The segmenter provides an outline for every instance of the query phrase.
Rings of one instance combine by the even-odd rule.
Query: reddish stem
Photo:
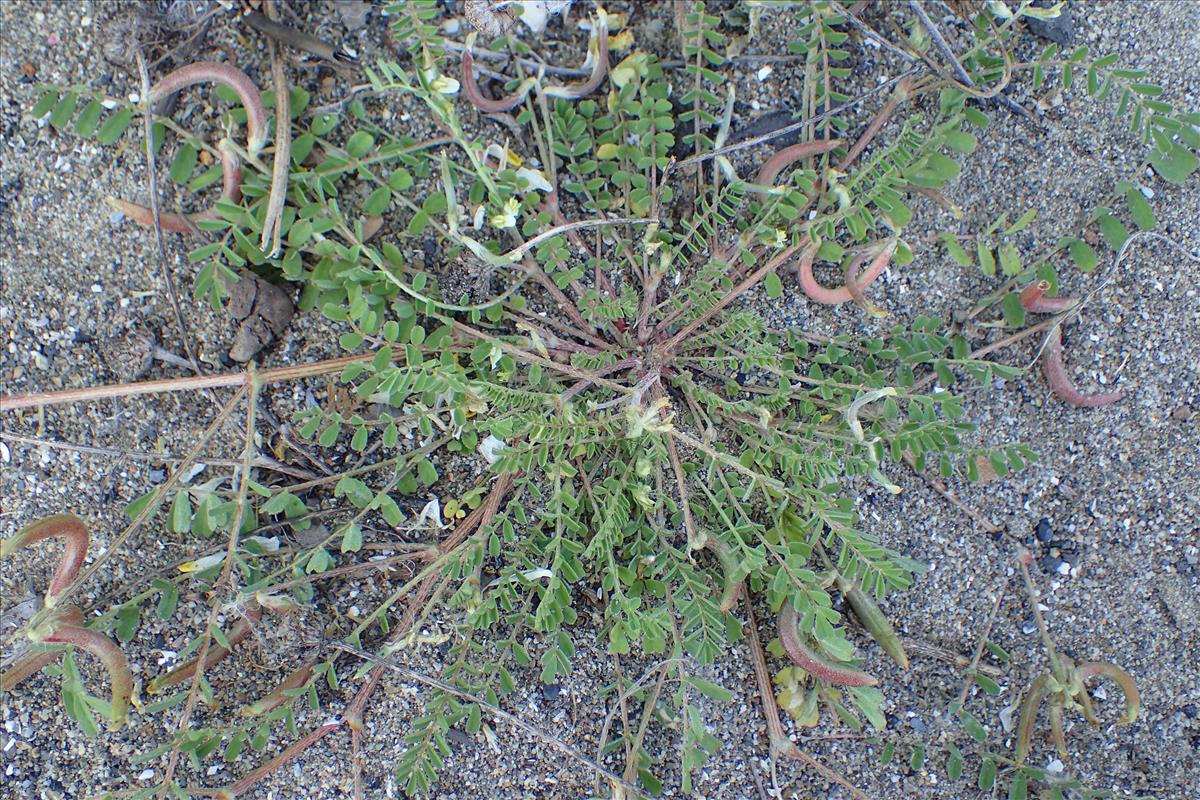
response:
[[[292,672],[277,686],[267,695],[244,709],[242,713],[248,716],[259,716],[267,713],[294,698],[284,693],[287,691],[297,689],[305,685],[313,673],[315,663],[315,659],[310,659]]]
[[[755,181],[759,185],[769,186],[773,185],[778,174],[785,168],[798,160],[828,152],[843,144],[843,140],[837,139],[830,140],[817,140],[801,143],[784,148],[775,153],[769,160],[762,165]]]
[[[805,643],[799,631],[796,613],[790,602],[785,599],[779,615],[778,623],[780,639],[784,651],[791,660],[815,678],[837,685],[855,687],[879,685],[878,679],[858,669],[829,661],[817,653]]]
[[[1063,360],[1061,330],[1056,326],[1050,330],[1042,357],[1043,372],[1051,389],[1056,396],[1073,406],[1089,408],[1106,406],[1116,402],[1123,397],[1123,392],[1119,390],[1103,393],[1088,395],[1081,393],[1075,386],[1069,375]]]
[[[892,94],[864,132],[855,143],[837,167],[839,171],[845,172],[864,150],[878,133],[900,104],[906,100],[911,89],[911,79],[905,78],[898,83]]]
[[[95,631],[76,625],[66,624],[60,626],[42,640],[47,643],[69,644],[84,649],[101,660],[104,664],[109,674],[111,686],[111,702],[113,718],[109,727],[111,731],[121,728],[126,721],[133,691],[133,677],[124,654],[116,643],[108,637]]]
[[[223,185],[220,199],[235,203],[240,202],[242,196],[241,187],[243,177],[240,161],[231,148],[222,143],[220,149],[222,157]],[[201,235],[197,222],[218,219],[219,215],[214,206],[203,211],[185,215],[170,213],[160,213],[160,224],[164,230],[187,235]],[[108,202],[117,210],[137,223],[146,227],[154,227],[153,211],[149,207],[117,198],[109,197]]]
[[[196,656],[150,682],[145,689],[151,694],[155,694],[167,687],[176,685],[191,678],[195,674],[200,658]],[[252,623],[257,622],[261,615],[261,609],[253,605],[225,636],[231,647],[235,647],[250,634]],[[213,643],[208,649],[201,670],[207,670],[227,657],[231,651],[220,645]]]
[[[812,271],[817,247],[809,246],[801,255],[798,267],[801,288],[807,297],[815,302],[828,305],[840,304],[854,299],[854,294],[847,285],[833,289],[826,288],[817,282]],[[855,291],[861,294],[885,269],[895,251],[897,241],[893,239],[883,245],[877,253],[869,249],[854,258],[847,270],[847,274],[853,274],[867,259],[872,259],[870,264],[854,281]]]
[[[79,518],[69,514],[60,514],[45,518],[25,527],[14,536],[0,543],[0,558],[8,556],[16,550],[46,538],[59,537],[63,539],[65,547],[47,591],[45,602],[47,606],[53,606],[58,597],[75,578],[84,562],[89,542],[88,528]]]

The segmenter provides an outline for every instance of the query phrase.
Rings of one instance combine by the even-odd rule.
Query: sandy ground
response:
[[[1119,383],[1129,396],[1110,409],[1078,411],[1052,399],[1036,371],[1023,380],[966,392],[986,442],[1026,441],[1042,456],[1023,473],[999,483],[956,487],[964,500],[1033,548],[1049,626],[1061,649],[1077,659],[1113,660],[1137,676],[1144,711],[1134,726],[1093,730],[1069,714],[1070,767],[1092,788],[1182,800],[1200,795],[1200,528],[1200,310],[1195,268],[1164,244],[1138,244],[1118,274],[1105,263],[1090,277],[1062,267],[1067,294],[1084,293],[1113,278],[1069,331],[1068,357],[1084,385]],[[107,150],[41,125],[28,114],[36,82],[85,82],[119,95],[136,89],[128,76],[101,60],[94,37],[114,2],[0,2],[0,290],[0,325],[8,338],[0,360],[4,394],[115,382],[119,371],[111,346],[133,329],[155,327],[169,348],[181,349],[149,235],[112,217],[103,195],[139,196],[142,159],[134,144]],[[1022,246],[1033,251],[1071,231],[1120,179],[1135,181],[1152,193],[1160,231],[1194,251],[1200,247],[1200,180],[1175,188],[1138,169],[1145,150],[1102,108],[1073,94],[1034,130],[1000,111],[950,193],[966,213],[960,232],[975,231],[1003,209],[1040,211]],[[890,545],[932,566],[911,590],[888,601],[903,634],[959,653],[971,651],[999,591],[1006,594],[992,637],[1012,655],[996,699],[973,694],[968,705],[997,743],[1008,741],[999,718],[1046,663],[1013,567],[1013,542],[989,536],[915,477],[896,472],[905,492],[895,499],[863,487],[860,512]],[[163,479],[163,463],[19,443],[13,434],[125,450],[183,453],[213,415],[213,405],[201,396],[72,405],[4,419],[2,536],[41,515],[69,509],[93,524],[97,550],[121,529],[123,506]],[[131,765],[131,757],[156,745],[175,714],[142,717],[125,733],[87,740],[61,711],[57,680],[42,675],[4,699],[0,715],[0,798],[72,798],[147,785],[161,775],[161,762]],[[918,656],[910,673],[901,675],[868,646],[869,669],[886,676],[890,728],[904,739],[928,742],[931,767],[880,766],[877,749],[854,739],[825,738],[832,728],[796,734],[803,745],[878,799],[986,797],[971,782],[947,783],[940,768],[947,706],[961,685],[958,669]],[[1200,15],[1190,2],[1128,2],[1088,6],[1077,18],[1076,41],[1147,71],[1176,105],[1200,109]],[[784,797],[845,798],[847,793],[785,763],[773,782],[747,651],[739,645],[704,675],[735,691],[731,704],[705,708],[725,746],[697,775],[696,798],[759,798],[778,785]],[[542,743],[498,723],[494,745],[474,736],[455,743],[437,796],[448,798],[587,797],[591,777]],[[590,754],[608,708],[594,698],[611,679],[609,662],[586,624],[574,630],[580,653],[560,692],[545,692],[530,672],[507,708]],[[922,237],[960,224],[927,206],[909,233],[920,246],[915,264],[888,277],[876,299],[900,319],[964,309],[992,286]],[[399,737],[420,708],[414,686],[389,678],[367,715],[365,797],[393,797],[389,766],[404,749]],[[350,791],[349,739],[336,733],[251,793],[262,798],[336,798]],[[133,578],[178,561],[188,551],[164,527],[153,529],[86,587],[84,603],[126,598]],[[221,316],[187,300],[192,280],[181,246],[171,245],[175,279],[197,353],[214,369],[232,331]],[[148,620],[127,651],[139,672],[154,673],[163,650],[183,645],[203,599],[185,597],[182,611],[168,627]],[[336,354],[329,327],[307,314],[264,359],[275,366]],[[270,685],[287,654],[222,665],[212,677],[233,703]],[[50,564],[33,557],[2,565],[5,614],[42,588]],[[788,79],[786,65],[760,84],[748,67],[738,97],[768,109]],[[261,763],[245,754],[237,764],[183,771],[188,779],[217,786]],[[860,316],[841,310],[806,317],[819,330],[869,331]],[[351,40],[366,56],[376,52],[383,24],[377,14]],[[673,739],[656,733],[648,746],[667,760],[664,775],[672,785]],[[234,432],[224,431],[206,454],[229,458],[238,448]],[[279,389],[264,402],[286,416],[293,390]],[[1005,353],[1010,363],[1025,363],[1032,351],[1024,346]],[[321,15],[322,31],[345,35],[331,16]],[[1033,535],[1040,519],[1053,531],[1044,543]],[[1110,686],[1104,712],[1115,717],[1116,693]],[[302,728],[322,720],[319,714],[299,712]],[[1044,765],[1053,753],[1039,746],[1033,760]],[[288,741],[277,726],[270,753]],[[220,720],[216,711],[200,715],[197,725]],[[22,77],[23,62],[37,66],[34,78]],[[90,686],[99,676],[81,659]]]

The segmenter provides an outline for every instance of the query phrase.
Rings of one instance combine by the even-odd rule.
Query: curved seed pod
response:
[[[899,637],[885,615],[872,598],[853,583],[839,578],[838,586],[855,615],[872,637],[889,656],[904,670],[909,669],[909,661]]]
[[[1024,310],[1034,313],[1059,313],[1073,308],[1078,303],[1072,298],[1049,298],[1044,296],[1051,286],[1047,280],[1039,280],[1026,287],[1019,295],[1019,302]]]
[[[1101,676],[1106,677],[1116,682],[1124,694],[1126,706],[1124,715],[1117,723],[1122,724],[1131,724],[1136,720],[1140,707],[1140,695],[1134,680],[1127,672],[1113,664],[1105,662],[1083,662],[1077,666],[1077,673],[1083,685],[1082,694],[1086,695],[1086,682],[1090,677]]]
[[[262,150],[267,138],[267,115],[257,86],[240,70],[228,64],[217,62],[197,62],[178,69],[165,76],[151,88],[149,100],[153,104],[181,89],[203,83],[223,83],[237,93],[247,113],[247,148],[252,157]]]
[[[779,173],[785,168],[800,159],[822,154],[830,151],[845,143],[840,138],[829,140],[817,140],[796,144],[779,150],[766,162],[761,167],[755,180],[757,184],[765,186],[772,186]]]
[[[727,612],[736,605],[741,583],[733,578],[737,572],[737,563],[732,551],[727,544],[714,535],[710,533],[706,535],[703,547],[711,551],[721,566],[724,578],[720,607],[721,612]]]
[[[869,299],[865,295],[862,287],[858,284],[857,277],[862,255],[858,258],[852,259],[847,265],[844,272],[845,287],[855,304],[862,308],[873,317],[880,318],[887,316],[887,312],[877,306]],[[889,246],[891,251],[886,255],[889,260],[896,247],[896,240],[892,239]],[[878,260],[880,256],[876,255],[874,260]]]
[[[1123,397],[1123,391],[1119,390],[1111,392],[1089,395],[1082,394],[1074,385],[1063,361],[1061,331],[1056,327],[1049,332],[1042,359],[1043,372],[1053,393],[1062,400],[1076,407],[1102,407],[1116,402]]]
[[[63,651],[61,647],[40,643],[34,643],[27,652],[15,661],[13,665],[0,676],[0,692],[10,691],[27,679],[58,659]],[[79,608],[73,605],[62,607],[57,619],[66,624],[80,627],[84,626],[84,617]]]
[[[1031,749],[1033,726],[1036,719],[1038,709],[1049,692],[1049,684],[1051,677],[1044,672],[1035,679],[1022,703],[1018,725],[1016,731],[1016,747],[1015,760],[1018,766],[1023,764]]]
[[[1052,738],[1059,752],[1063,759],[1067,759],[1069,755],[1066,748],[1065,737],[1063,725],[1063,706],[1057,703],[1052,703],[1048,711],[1050,721]]]
[[[812,271],[816,250],[815,246],[805,249],[801,255],[799,266],[800,285],[807,297],[815,302],[827,305],[836,305],[852,300],[854,295],[847,286],[830,289],[823,286],[816,281]],[[855,272],[866,260],[871,259],[871,264],[855,278],[855,290],[861,293],[884,271],[895,251],[897,240],[892,239],[883,244],[879,252],[869,249],[855,258],[846,272]]]
[[[500,113],[509,111],[521,104],[536,81],[531,78],[524,80],[513,94],[497,99],[491,99],[482,94],[479,86],[474,77],[473,62],[473,56],[469,47],[463,49],[461,84],[465,95],[476,108],[486,113]]]
[[[240,160],[227,141],[222,140],[219,149],[222,157],[223,185],[220,198],[235,203],[241,202],[242,173]],[[167,212],[160,212],[160,224],[164,230],[187,235],[197,235],[201,233],[196,223],[200,221],[217,219],[218,215],[215,206],[200,212],[184,215]],[[135,222],[146,227],[153,227],[154,223],[152,208],[118,198],[107,197],[109,204]]]
[[[601,8],[589,39],[588,56],[584,66],[590,62],[592,71],[590,77],[584,82],[576,85],[547,87],[543,93],[548,97],[560,97],[579,100],[599,88],[609,69],[609,43],[607,15]]]
[[[58,627],[42,640],[47,643],[68,644],[84,649],[101,660],[104,664],[109,674],[111,686],[111,702],[113,718],[109,726],[110,731],[122,728],[126,721],[133,692],[133,677],[124,654],[113,640],[106,636],[90,629],[70,624],[65,624]]]
[[[778,620],[780,641],[787,656],[796,664],[818,679],[842,686],[871,686],[878,685],[879,681],[874,677],[860,670],[830,661],[819,655],[805,643],[798,629],[796,613],[790,602],[785,600],[781,609]]]
[[[63,539],[65,548],[47,591],[45,602],[48,607],[52,607],[62,592],[75,578],[84,561],[89,542],[89,532],[84,522],[72,514],[61,514],[48,517],[28,525],[12,537],[0,543],[0,557],[5,557],[21,548],[46,538],[59,537]]]
[[[160,80],[150,91],[150,102],[155,103],[178,90],[201,83],[220,83],[232,88],[238,95],[247,113],[247,150],[251,156],[257,155],[264,146],[267,136],[267,115],[257,87],[243,72],[227,64],[216,62],[198,62],[177,69]],[[227,141],[220,144],[223,172],[222,198],[237,203],[241,198],[242,173],[240,161]],[[215,208],[185,216],[160,212],[160,222],[164,230],[193,235],[199,233],[196,221],[216,218]],[[110,205],[143,226],[153,226],[153,213],[148,207],[115,198],[109,198]]]
[[[292,672],[274,689],[264,697],[242,710],[242,714],[249,716],[259,716],[267,713],[294,698],[284,694],[285,691],[299,688],[305,685],[313,673],[316,658],[311,658]]]
[[[146,691],[151,694],[159,693],[166,687],[173,686],[191,678],[195,674],[200,656],[196,656],[151,681],[146,687]],[[232,648],[236,646],[250,634],[252,622],[256,622],[261,617],[261,609],[255,606],[246,612],[245,616],[238,621],[225,637]],[[207,670],[227,657],[231,651],[213,641],[210,645],[201,670]]]

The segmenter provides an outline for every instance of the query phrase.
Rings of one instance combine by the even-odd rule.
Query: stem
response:
[[[249,371],[241,371],[215,375],[126,383],[6,397],[0,398],[0,412],[42,406],[152,394],[226,387],[243,388],[250,383]],[[294,380],[341,371],[350,364],[366,360],[366,355],[352,355],[339,358],[258,371],[254,375],[261,384]]]
[[[1082,692],[1086,693],[1086,682],[1090,677],[1099,676],[1108,677],[1119,685],[1125,697],[1126,707],[1124,716],[1119,720],[1119,724],[1131,724],[1136,720],[1140,707],[1140,696],[1135,681],[1129,673],[1117,666],[1106,662],[1083,662],[1077,666],[1077,672],[1083,684]]]
[[[201,672],[207,670],[228,656],[231,651],[218,644],[212,644],[206,652],[191,659],[150,682],[145,689],[151,694],[157,694],[167,687],[176,685],[190,678],[196,673],[198,665]],[[235,647],[249,635],[252,629],[251,624],[259,620],[262,610],[255,606],[245,613],[225,636],[231,647]]]
[[[746,278],[706,311],[679,331],[668,341],[657,348],[660,354],[668,353],[697,329],[771,272],[793,255],[798,250],[809,242],[807,235],[800,243],[789,246],[780,252],[766,264]]]

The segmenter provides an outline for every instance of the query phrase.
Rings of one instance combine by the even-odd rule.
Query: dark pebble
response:
[[[1072,41],[1074,33],[1074,23],[1070,10],[1064,5],[1058,17],[1045,20],[1029,17],[1025,18],[1030,32],[1039,37],[1056,43],[1061,47],[1065,47]]]
[[[1058,557],[1050,555],[1046,555],[1039,560],[1039,564],[1044,571],[1049,574],[1056,574],[1059,566],[1060,560]]]
[[[557,700],[561,693],[562,688],[560,684],[553,683],[551,684],[546,684],[542,686],[542,694],[545,700],[549,702],[553,702]]]
[[[910,727],[918,734],[925,734],[928,730],[928,725],[919,717],[914,717],[909,720]]]
[[[1190,719],[1195,719],[1198,714],[1197,706],[1194,704],[1188,704],[1179,709],[1183,714]]]
[[[1053,530],[1047,518],[1042,518],[1037,523],[1035,527],[1035,534],[1038,541],[1044,544],[1050,540],[1053,534]]]

